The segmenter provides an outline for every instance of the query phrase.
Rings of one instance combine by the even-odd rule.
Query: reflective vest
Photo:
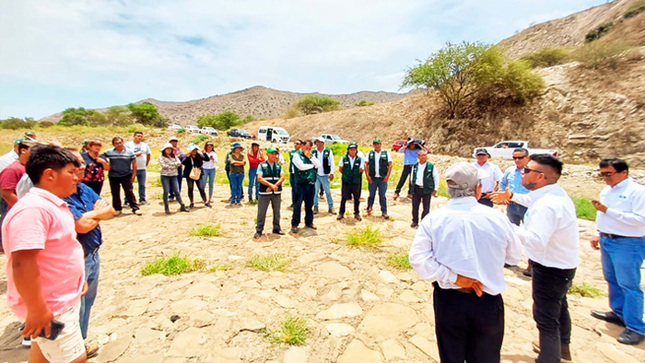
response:
[[[324,174],[327,175],[331,173],[331,165],[329,161],[329,156],[331,152],[331,150],[330,149],[325,147],[322,153],[323,153],[323,162],[322,160],[323,170]],[[312,157],[318,157],[318,151],[319,150],[316,149],[312,150]]]
[[[362,161],[360,157],[356,156],[354,162],[353,169],[352,167],[350,157],[346,154],[342,159],[343,170],[342,171],[342,182],[352,184],[361,184],[362,180],[362,176],[360,172],[360,169]]]
[[[298,152],[299,151],[294,149],[289,152],[290,161],[289,162],[289,170],[290,174],[293,174],[295,172],[295,168],[293,164],[293,158],[294,154]]]
[[[423,194],[431,194],[435,189],[433,174],[434,165],[430,162],[426,162],[426,166],[423,172]],[[418,161],[413,167],[411,185],[411,193],[414,194],[415,190],[418,186],[416,184],[418,168],[420,167]]]
[[[258,167],[262,170],[262,175],[263,179],[272,184],[277,183],[280,178],[282,171],[282,166],[277,162],[270,164],[267,162],[261,162]],[[259,194],[264,195],[280,194],[282,190],[282,183],[278,187],[278,191],[268,191],[268,186],[260,182]]]
[[[296,184],[315,184],[317,177],[316,167],[306,170],[301,170],[297,168],[294,163],[294,168],[296,172],[295,175],[295,180]],[[308,165],[313,164],[309,158],[305,157],[302,151],[297,151],[298,154],[304,164]]]
[[[382,178],[386,177],[389,169],[388,155],[386,150],[382,150],[380,154],[379,161],[379,177]],[[376,151],[372,150],[368,153],[369,173],[370,177],[373,178],[376,176],[376,166],[375,157]]]

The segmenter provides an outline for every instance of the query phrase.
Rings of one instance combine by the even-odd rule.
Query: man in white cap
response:
[[[318,137],[315,141],[316,148],[311,152],[313,158],[316,158],[321,167],[317,168],[317,179],[315,185],[315,191],[313,211],[314,215],[318,213],[319,197],[319,193],[322,187],[325,193],[328,205],[328,211],[330,214],[334,214],[333,205],[333,201],[331,192],[330,183],[334,178],[334,167],[335,165],[333,152],[329,148],[325,147],[325,141],[322,137]]]
[[[477,202],[481,194],[481,180],[487,176],[468,162],[455,163],[446,171],[447,189],[452,199],[448,205],[432,212],[422,221],[410,248],[409,259],[411,266],[426,280],[434,284],[433,300],[436,324],[435,328],[441,362],[499,362],[504,332],[504,307],[501,293],[505,290],[504,263],[515,264],[521,259],[521,250],[510,222],[505,215],[482,205]]]

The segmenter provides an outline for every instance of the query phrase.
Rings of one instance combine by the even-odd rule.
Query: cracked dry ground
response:
[[[388,265],[386,259],[390,254],[408,249],[416,230],[410,228],[410,202],[392,201],[391,190],[388,196],[392,222],[371,216],[356,224],[351,217],[340,223],[331,215],[323,213],[316,216],[317,231],[303,229],[296,235],[277,236],[266,233],[258,242],[252,239],[256,206],[246,204],[238,208],[227,208],[228,185],[216,185],[214,209],[201,208],[201,202],[195,211],[164,216],[161,202],[154,198],[151,205],[143,207],[143,216],[139,217],[126,212],[121,216],[102,223],[105,241],[101,251],[102,264],[98,297],[92,311],[89,340],[100,344],[100,354],[93,362],[419,362],[438,361],[431,299],[432,287],[411,270],[398,270]],[[628,363],[645,361],[645,343],[635,347],[621,345],[614,340],[621,332],[620,328],[592,319],[589,309],[606,309],[606,297],[592,299],[569,295],[573,325],[572,350],[575,361]],[[538,337],[531,313],[530,280],[520,274],[526,263],[525,259],[518,268],[504,269],[508,285],[504,295],[506,314],[502,362],[533,362],[534,356],[530,343]],[[16,320],[6,305],[6,256],[0,256],[0,329],[0,362],[26,362],[28,351],[20,346]],[[227,271],[189,273],[177,276],[142,276],[140,269],[147,262],[176,252],[205,260],[207,265],[224,264],[232,267]],[[599,253],[591,250],[588,240],[595,227],[593,222],[580,221],[582,263],[573,283],[588,283],[606,292],[601,270]],[[306,318],[312,333],[304,346],[273,345],[262,333],[267,329],[277,329],[286,315]],[[374,248],[353,248],[342,243],[346,232],[369,223],[380,229],[385,242]],[[262,272],[246,266],[252,255],[280,253],[289,256],[290,264],[284,272]],[[197,223],[221,223],[225,233],[220,237],[196,237],[189,234]],[[287,187],[283,196],[282,228],[288,230],[291,211],[287,210],[289,191]],[[445,204],[447,199],[439,197],[432,200],[433,209]],[[149,196],[159,196],[160,188],[149,188]],[[340,190],[333,190],[337,209]],[[181,317],[173,323],[170,318],[173,314]]]

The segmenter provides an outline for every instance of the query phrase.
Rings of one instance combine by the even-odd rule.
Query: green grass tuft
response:
[[[403,270],[412,268],[409,262],[409,257],[407,252],[399,252],[401,253],[396,253],[391,255],[387,257],[387,262],[389,265]]]
[[[191,236],[221,236],[223,233],[220,223],[216,224],[203,224],[199,225],[193,229],[190,233]]]
[[[231,269],[231,266],[224,264],[217,264],[208,268],[208,272],[227,271]]]
[[[580,196],[573,196],[572,199],[576,208],[576,213],[578,218],[588,220],[595,220],[596,216],[596,210],[593,206],[590,199]]]
[[[347,244],[351,246],[374,246],[379,245],[382,241],[380,230],[369,223],[367,226],[360,229],[353,230],[355,231],[346,233],[347,239]]]
[[[282,322],[280,330],[272,332],[268,332],[267,336],[272,343],[278,344],[303,345],[306,343],[306,339],[311,335],[311,331],[307,325],[307,321],[303,318],[299,318],[290,316],[287,316]]]
[[[248,262],[248,266],[262,271],[283,271],[289,263],[289,259],[283,255],[279,254],[273,254],[271,255],[256,255],[251,258]]]
[[[586,283],[579,284],[581,285],[576,284],[572,284],[567,294],[578,295],[584,297],[596,298],[601,297],[605,295],[601,290]]]
[[[185,256],[177,254],[172,255],[172,256],[160,258],[146,264],[141,270],[142,275],[146,276],[154,274],[160,274],[168,276],[191,272],[203,269],[205,266],[205,261],[198,259],[191,259]]]

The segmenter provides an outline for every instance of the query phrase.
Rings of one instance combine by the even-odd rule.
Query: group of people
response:
[[[409,176],[409,196],[412,200],[412,227],[419,227],[409,252],[410,265],[426,280],[432,283],[437,341],[441,358],[444,362],[499,361],[504,331],[504,267],[516,265],[524,252],[531,264],[533,313],[540,339],[532,345],[541,363],[570,359],[571,323],[566,296],[579,264],[579,235],[575,207],[566,192],[557,184],[564,166],[557,158],[546,154],[530,155],[526,149],[513,150],[514,165],[502,173],[484,149],[476,150],[474,163],[455,163],[444,172],[450,199],[449,205],[430,212],[430,198],[437,195],[439,173],[422,142],[411,140],[401,151],[416,158],[397,185],[396,199]],[[120,189],[124,190],[128,205],[135,214],[146,201],[145,178],[151,152],[139,132],[127,144],[118,136],[112,140],[113,148],[101,153],[101,142],[87,140],[81,150],[39,143],[33,131],[15,141],[14,149],[0,158],[0,176],[2,224],[0,238],[7,257],[7,294],[9,306],[24,324],[20,334],[34,340],[29,361],[81,362],[96,354],[98,347],[85,345],[91,308],[96,296],[100,269],[99,250],[103,242],[100,222],[121,213]],[[610,312],[591,311],[593,317],[626,327],[617,340],[624,344],[638,344],[645,339],[640,268],[645,257],[645,187],[630,178],[627,162],[619,159],[605,159],[599,164],[600,176],[607,184],[596,202],[598,235],[591,240],[592,248],[600,250],[604,275],[608,283]],[[292,194],[291,232],[298,233],[303,206],[305,227],[315,229],[314,216],[318,211],[319,190],[325,192],[330,214],[334,212],[330,186],[336,166],[342,174],[342,195],[337,220],[344,220],[347,200],[353,200],[355,220],[361,220],[359,205],[364,173],[370,188],[366,212],[371,215],[378,192],[382,218],[388,219],[386,191],[392,171],[392,157],[378,138],[373,140],[373,149],[363,154],[353,142],[336,165],[332,152],[320,139],[295,142],[288,165]],[[231,192],[231,205],[241,204],[245,164],[250,163],[248,198],[258,200],[255,238],[261,238],[269,205],[273,211],[272,233],[281,235],[280,210],[286,163],[273,145],[263,152],[256,142],[245,156],[241,144],[233,143],[225,161]],[[170,214],[169,203],[175,199],[183,212],[194,207],[193,188],[196,183],[205,206],[210,208],[218,159],[212,142],[206,142],[203,152],[197,144],[189,144],[185,154],[174,137],[162,147],[159,159],[165,211]],[[100,197],[105,172],[108,172],[112,197],[111,205]],[[189,205],[184,204],[180,194],[182,178],[187,180]],[[506,215],[491,207],[496,203],[507,204]],[[139,180],[139,201],[134,197],[133,182]],[[204,189],[209,184],[208,198]]]

